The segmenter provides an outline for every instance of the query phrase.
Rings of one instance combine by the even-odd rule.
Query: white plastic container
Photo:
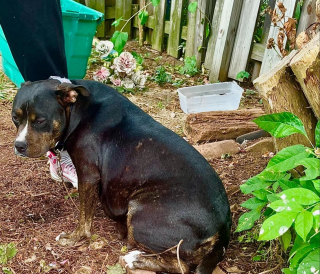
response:
[[[186,113],[195,113],[212,111],[234,110],[238,109],[243,90],[237,83],[233,82],[222,82],[224,83],[219,83],[204,85],[182,88],[178,89],[179,96],[181,109]]]

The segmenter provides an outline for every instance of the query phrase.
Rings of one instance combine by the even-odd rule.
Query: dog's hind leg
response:
[[[126,264],[130,269],[136,269],[153,271],[157,272],[180,273],[189,273],[189,268],[183,260],[179,260],[175,257],[162,254],[163,255],[158,255],[154,254],[150,255],[145,255],[145,253],[138,251],[133,251],[123,257]]]

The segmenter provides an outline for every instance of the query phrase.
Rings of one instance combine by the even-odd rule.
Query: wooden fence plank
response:
[[[211,67],[214,54],[215,46],[217,40],[219,28],[222,12],[224,0],[217,0],[215,5],[214,12],[212,20],[212,28],[209,40],[205,59],[204,66],[205,68],[210,69]]]
[[[236,79],[237,74],[241,71],[246,70],[247,65],[250,55],[250,51],[252,47],[253,36],[255,30],[256,22],[259,11],[260,5],[260,1],[252,0],[244,0],[243,4],[237,32],[230,63],[228,74],[228,78]]]
[[[123,19],[127,20],[131,17],[132,1],[133,0],[118,0],[116,1],[115,2],[115,19],[119,19],[117,18],[123,17]],[[131,22],[126,25],[126,26],[123,30],[123,32],[127,32],[129,36],[129,41],[131,38]],[[119,25],[115,29],[119,31],[121,30],[125,23],[125,21],[121,21]]]
[[[205,27],[206,18],[205,16],[208,5],[209,0],[198,0],[198,8],[196,12],[197,16],[196,15],[195,35],[194,50],[194,54],[196,57],[197,63],[197,67],[199,68],[201,64],[201,60],[202,52],[203,51],[202,47],[204,43],[205,35]]]
[[[105,0],[85,0],[86,6],[87,6],[100,12],[105,13]],[[96,35],[98,37],[104,37],[105,35],[105,23],[103,20],[102,22],[99,26],[98,24]]]
[[[168,51],[167,49],[168,54],[172,56],[177,58],[178,56],[178,48],[180,44],[182,26],[181,25],[181,18],[182,12],[183,0],[172,0],[171,5],[170,27],[170,32],[168,42]]]
[[[266,49],[265,51],[261,69],[260,71],[260,75],[267,72],[275,66],[282,58],[280,57],[281,55],[277,48],[275,51],[274,49]],[[292,17],[294,13],[296,5],[296,0],[283,0],[282,2],[286,9],[287,9],[286,13],[286,17]],[[272,24],[269,31],[268,40],[273,37],[274,41],[277,41],[277,37],[279,29]],[[276,8],[279,13],[281,13],[276,4]],[[286,39],[285,38],[284,41],[284,45],[286,41]]]
[[[152,37],[152,48],[156,50],[161,51],[163,42],[165,26],[165,20],[166,2],[168,1],[160,1],[160,3],[155,7],[154,14],[154,27]]]
[[[254,43],[251,56],[251,59],[257,61],[262,62],[265,50],[266,50],[266,48],[265,44],[258,43]]]
[[[209,78],[210,82],[223,81],[227,81],[228,72],[235,36],[237,29],[238,24],[243,1],[244,0],[225,0],[224,2],[218,34],[218,38],[216,42]]]
[[[187,24],[188,28],[187,36],[186,47],[185,56],[193,56],[194,54],[195,35],[196,18],[196,14],[197,13],[193,12],[192,13],[188,11],[188,20]],[[189,0],[189,4],[195,1],[193,0]]]
[[[316,0],[305,0],[302,8],[301,15],[299,22],[298,28],[297,30],[297,34],[302,33],[300,32],[305,31],[308,26],[313,23],[316,22]]]

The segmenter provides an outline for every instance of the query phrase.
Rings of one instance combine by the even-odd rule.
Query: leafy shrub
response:
[[[251,75],[247,72],[245,71],[241,71],[236,75],[236,79],[240,79],[249,78],[250,76]]]
[[[179,72],[182,74],[186,74],[187,75],[193,76],[197,73],[198,73],[196,57],[195,55],[191,57],[187,56],[184,61],[184,66],[180,68]]]
[[[257,220],[264,218],[260,231],[258,241],[265,241],[278,239],[283,247],[284,251],[291,249],[289,255],[289,267],[282,270],[285,274],[292,274],[305,273],[303,274],[319,273],[320,247],[319,223],[320,211],[320,197],[320,120],[316,127],[316,146],[314,147],[309,139],[312,149],[299,144],[285,148],[276,154],[269,162],[265,170],[256,176],[249,179],[240,187],[243,194],[252,194],[254,197],[247,200],[241,206],[252,211],[244,213],[240,218],[236,232],[247,230],[252,228]],[[274,136],[280,138],[288,136],[295,133],[299,133],[308,138],[304,126],[298,117],[288,112],[262,116],[254,120],[257,125],[263,129],[269,132]],[[297,178],[293,177],[290,171],[299,166],[304,168],[303,176]],[[262,218],[261,216],[263,208],[265,210]]]
[[[152,78],[154,81],[160,85],[162,85],[166,83],[171,83],[172,81],[172,77],[168,72],[167,74],[166,70],[164,66],[159,66],[155,71],[154,76]]]

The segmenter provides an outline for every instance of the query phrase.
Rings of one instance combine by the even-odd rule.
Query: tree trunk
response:
[[[270,71],[262,75],[254,81],[254,85],[262,97],[265,107],[267,113],[278,113],[286,111],[290,112],[298,116],[304,125],[309,138],[314,143],[314,135],[316,123],[316,119],[311,109],[307,100],[304,95],[300,86],[295,80],[295,76],[289,66],[290,61],[297,52],[298,51],[292,51],[288,56],[284,57],[280,63]],[[276,150],[279,151],[284,148],[292,145],[299,144],[310,146],[310,144],[304,136],[300,134],[294,134],[285,138],[275,139]]]
[[[258,117],[264,115],[263,110],[259,109],[242,109],[244,110],[226,111],[220,111],[206,112],[194,114],[188,114],[186,121],[184,131],[187,137],[192,143],[214,141],[218,141],[231,139],[235,139],[239,136],[252,131],[258,130],[258,126],[252,122],[253,119]]]
[[[317,119],[320,119],[320,50],[319,52],[320,44],[320,36],[319,32],[317,36],[304,47],[300,51],[290,62],[290,66],[296,77],[307,99],[310,104],[315,115]]]

